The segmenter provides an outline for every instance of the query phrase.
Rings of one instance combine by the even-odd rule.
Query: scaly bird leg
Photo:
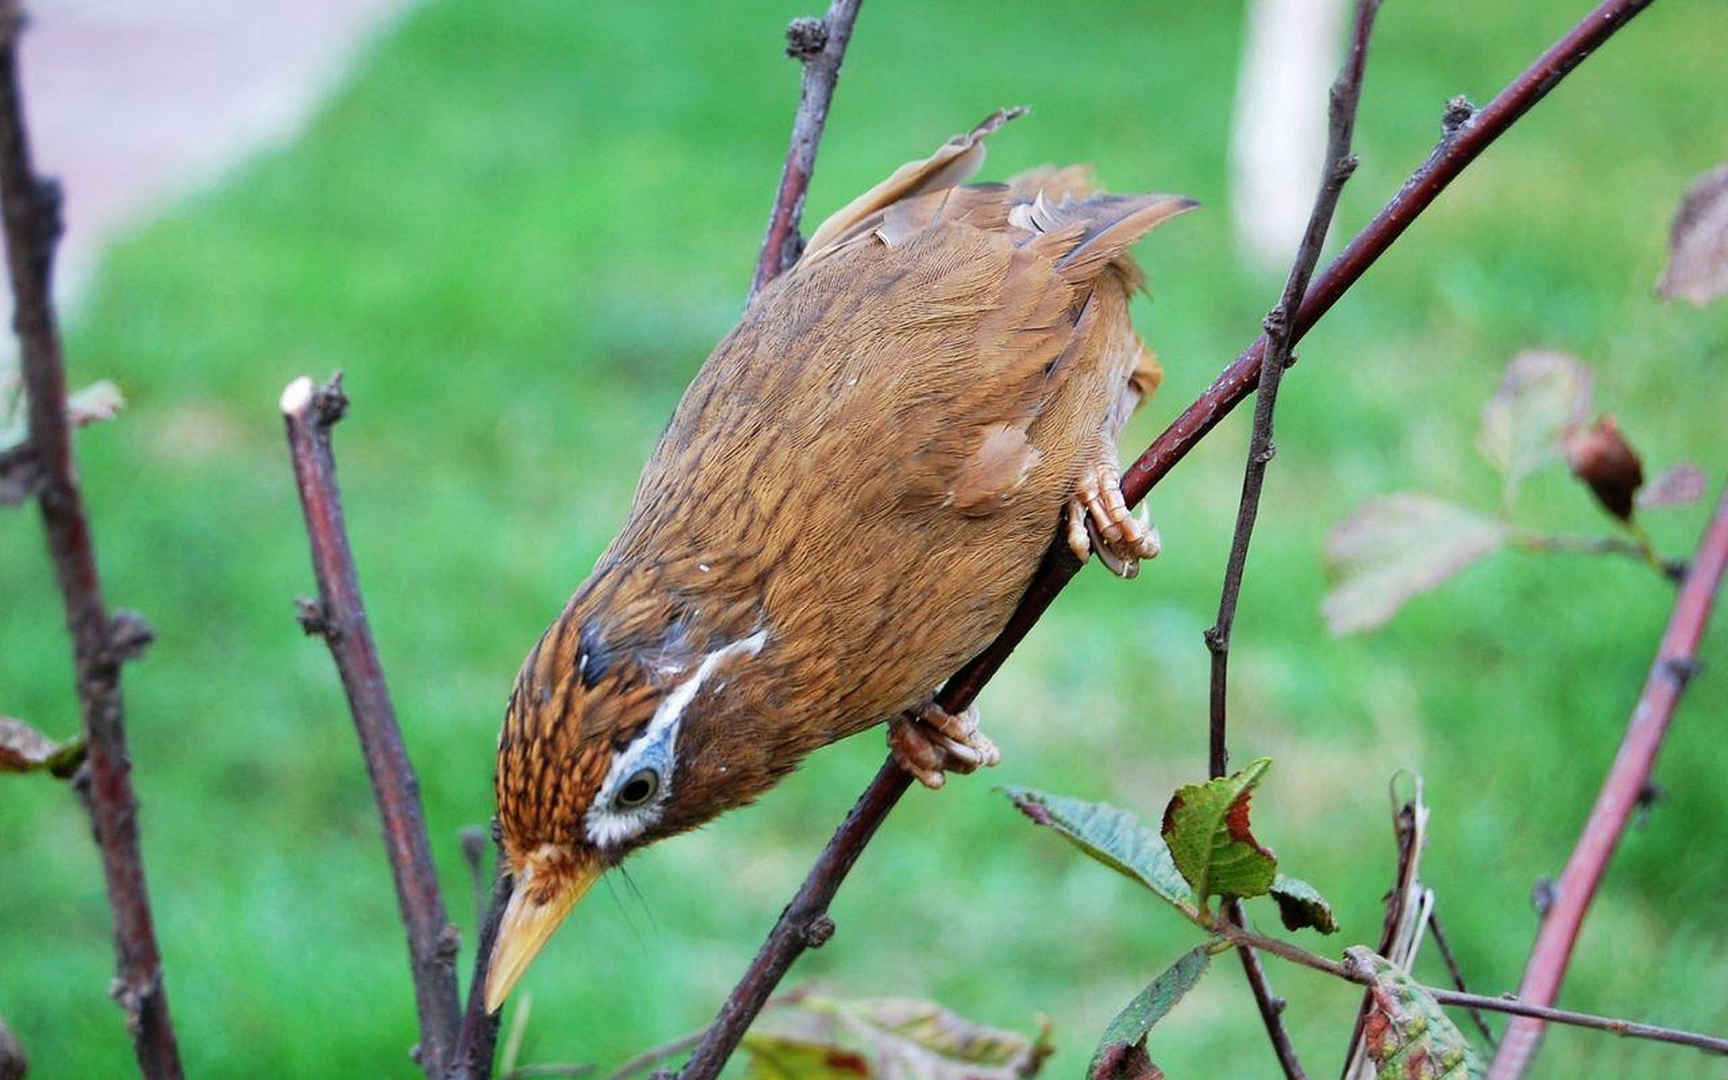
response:
[[[995,766],[1000,760],[1000,753],[993,741],[978,730],[978,712],[975,704],[957,715],[948,713],[932,701],[890,719],[888,726],[888,744],[897,763],[928,788],[939,789],[945,785],[945,772],[970,773],[982,766]]]
[[[1143,505],[1137,515],[1128,511],[1120,488],[1120,475],[1115,465],[1107,463],[1087,469],[1082,475],[1078,489],[1069,502],[1066,537],[1071,549],[1083,562],[1094,552],[1111,572],[1122,578],[1133,578],[1138,574],[1140,560],[1156,557],[1160,549],[1159,535]]]

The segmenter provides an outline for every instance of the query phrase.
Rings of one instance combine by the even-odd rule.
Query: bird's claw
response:
[[[1160,550],[1160,536],[1143,505],[1137,513],[1129,513],[1121,490],[1120,475],[1115,466],[1107,464],[1086,471],[1069,503],[1066,536],[1071,549],[1083,563],[1094,553],[1113,574],[1126,579],[1137,576],[1140,560],[1156,557]]]
[[[895,761],[928,788],[939,789],[944,786],[947,772],[970,773],[981,767],[995,766],[1000,760],[1000,753],[994,742],[978,730],[979,716],[975,704],[957,715],[949,713],[933,702],[890,719],[888,727],[888,743]]]

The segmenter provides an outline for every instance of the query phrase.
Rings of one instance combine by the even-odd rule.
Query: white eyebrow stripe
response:
[[[660,703],[644,732],[615,756],[591,808],[584,816],[585,830],[592,844],[607,847],[636,836],[659,819],[665,800],[670,797],[672,788],[670,770],[662,778],[655,802],[629,810],[612,810],[611,805],[618,789],[640,766],[644,752],[659,746],[668,763],[675,764],[674,749],[682,715],[705,681],[723,661],[738,655],[756,656],[767,641],[767,632],[761,631],[706,655],[694,674],[676,687]]]
[[[660,703],[646,731],[635,742],[651,741],[680,719],[683,711],[694,698],[703,683],[721,662],[741,653],[752,656],[758,653],[766,641],[766,631],[761,631],[706,655],[694,675],[680,684]]]

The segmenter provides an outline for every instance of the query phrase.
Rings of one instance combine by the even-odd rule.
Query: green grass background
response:
[[[380,38],[301,138],[238,169],[116,245],[68,331],[74,380],[115,377],[133,402],[120,421],[80,435],[80,459],[110,601],[148,613],[161,638],[125,682],[150,879],[180,1042],[194,1076],[410,1076],[413,1012],[402,938],[363,771],[329,656],[291,618],[311,575],[274,403],[291,376],[344,369],[355,406],[336,436],[351,528],[376,632],[415,760],[453,918],[473,924],[456,831],[489,817],[491,756],[503,698],[521,656],[620,523],[638,468],[683,385],[737,313],[778,173],[798,78],[778,33],[806,5],[768,0],[724,6],[432,0]],[[1412,488],[1492,507],[1497,480],[1472,449],[1477,412],[1509,356],[1524,346],[1571,350],[1596,366],[1598,394],[1656,467],[1689,456],[1723,479],[1728,304],[1700,312],[1651,298],[1677,193],[1725,153],[1719,4],[1668,0],[1637,21],[1486,155],[1306,341],[1282,399],[1278,445],[1236,634],[1233,750],[1277,759],[1256,806],[1260,835],[1336,904],[1344,932],[1324,949],[1375,939],[1393,858],[1384,785],[1395,769],[1420,769],[1435,813],[1425,875],[1477,988],[1513,989],[1535,927],[1529,888],[1561,865],[1614,750],[1672,599],[1653,574],[1626,561],[1505,556],[1416,602],[1382,634],[1334,641],[1318,619],[1325,531],[1367,497]],[[836,901],[837,938],[795,971],[850,993],[930,996],[970,1016],[1026,1030],[1047,1014],[1060,1049],[1047,1075],[1075,1076],[1114,1010],[1194,939],[1158,902],[1020,820],[992,785],[1019,782],[1158,813],[1173,787],[1204,772],[1206,651],[1247,433],[1234,416],[1151,496],[1167,552],[1130,585],[1088,569],[983,697],[1006,761],[994,774],[907,797]],[[1158,299],[1138,313],[1170,376],[1126,440],[1140,447],[1252,336],[1279,283],[1240,269],[1229,241],[1225,154],[1241,28],[1235,5],[871,0],[860,17],[810,198],[812,220],[1001,103],[1037,108],[995,139],[987,177],[1050,161],[1091,160],[1116,188],[1180,190],[1208,204],[1141,247]],[[526,978],[535,1003],[523,1060],[612,1063],[706,1021],[884,750],[874,733],[819,754],[758,806],[634,860],[636,888],[598,889]],[[1726,635],[1716,633],[1658,768],[1667,797],[1616,857],[1581,942],[1563,1004],[1717,1032],[1728,1029]],[[65,787],[34,776],[0,782],[0,1009],[45,1078],[126,1075],[131,1049],[105,990],[112,966],[106,907],[85,820]],[[1450,94],[1486,98],[1579,15],[1581,0],[1386,6],[1338,230],[1353,233],[1427,152]],[[61,736],[76,729],[66,642],[34,513],[0,515],[0,707]],[[1234,962],[1222,964],[1153,1036],[1152,1053],[1173,1077],[1276,1075]],[[1565,1029],[1550,1034],[1539,1076],[1722,1076],[1694,1052]],[[1271,968],[1312,1075],[1337,1069],[1357,995],[1308,972]],[[1554,529],[1601,530],[1588,496],[1553,469],[1528,484],[1523,516]],[[1697,507],[1651,521],[1665,551],[1688,552],[1705,513]]]

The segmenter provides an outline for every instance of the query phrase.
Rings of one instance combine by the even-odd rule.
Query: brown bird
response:
[[[562,919],[600,874],[632,851],[754,800],[812,751],[886,720],[896,759],[928,787],[999,758],[972,714],[949,716],[931,703],[934,690],[1002,630],[1059,525],[1082,559],[1091,551],[1122,577],[1158,551],[1156,532],[1124,508],[1114,443],[1129,414],[1159,383],[1162,369],[1131,327],[1127,300],[1142,276],[1125,252],[1144,232],[1198,204],[1178,196],[1097,194],[1084,167],[1039,170],[998,185],[961,186],[983,161],[983,138],[1021,111],[1002,112],[892,175],[821,224],[797,264],[763,290],[688,387],[640,480],[628,522],[521,666],[500,736],[495,784],[505,857],[515,885],[491,960],[486,1007],[495,1011]]]

